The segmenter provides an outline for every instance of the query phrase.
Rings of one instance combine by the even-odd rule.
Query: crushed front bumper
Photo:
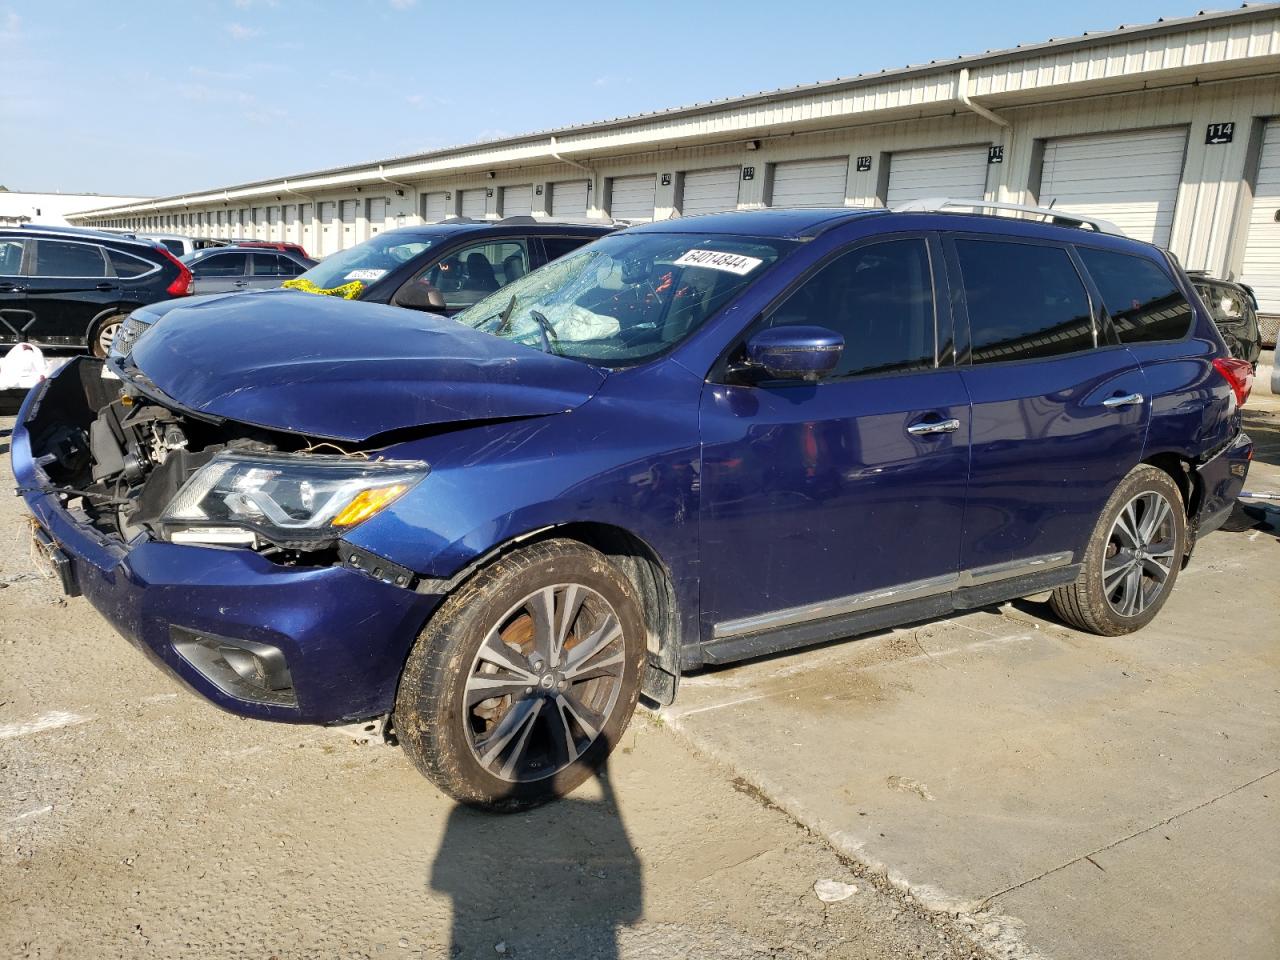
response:
[[[198,693],[230,712],[251,717],[296,722],[327,723],[364,719],[391,711],[399,676],[413,640],[441,598],[393,586],[358,571],[337,566],[289,567],[276,564],[251,550],[177,545],[140,537],[128,544],[103,534],[63,505],[45,472],[33,458],[27,424],[49,381],[27,396],[11,437],[13,469],[21,492],[48,544],[45,551],[64,565],[60,573],[65,590],[81,593],[126,638],[155,662]],[[283,655],[292,686],[289,696],[252,695],[251,688],[230,684],[203,658],[190,656],[191,637],[209,637],[251,650],[273,647]]]

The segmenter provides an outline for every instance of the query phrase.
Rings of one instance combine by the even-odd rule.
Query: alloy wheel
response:
[[[543,587],[522,599],[490,630],[472,662],[465,685],[463,722],[473,755],[490,774],[510,782],[529,782],[552,776],[582,757],[601,734],[617,705],[625,664],[623,633],[617,612],[599,593],[583,585],[571,583]]]
[[[109,353],[111,347],[116,335],[120,329],[122,321],[118,319],[113,319],[101,325],[97,335],[97,356],[106,357]]]
[[[1132,498],[1118,514],[1109,533],[1102,573],[1104,594],[1112,610],[1121,617],[1138,617],[1158,599],[1173,572],[1176,561],[1177,533],[1172,506],[1165,496],[1155,491],[1147,491]]]

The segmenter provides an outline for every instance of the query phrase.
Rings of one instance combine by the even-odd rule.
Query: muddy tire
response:
[[[1072,584],[1054,590],[1050,602],[1055,613],[1071,627],[1103,636],[1118,636],[1141,629],[1158,614],[1174,587],[1186,547],[1186,512],[1179,488],[1168,474],[1157,467],[1141,464],[1125,476],[1105,506],[1092,535],[1079,575]]]
[[[398,689],[394,718],[399,741],[417,768],[444,792],[464,804],[498,810],[514,810],[536,805],[571,791],[594,773],[616,744],[636,708],[646,647],[644,621],[634,587],[603,554],[574,540],[554,539],[510,553],[475,575],[436,611],[410,652]]]
[[[88,344],[89,349],[93,356],[101,359],[106,357],[113,339],[120,326],[127,316],[123,313],[108,316],[97,322],[91,331]]]

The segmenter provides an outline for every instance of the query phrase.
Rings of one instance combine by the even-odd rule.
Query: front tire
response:
[[[637,704],[646,646],[644,620],[633,585],[600,552],[575,541],[557,538],[508,554],[475,575],[434,614],[411,650],[399,685],[394,716],[399,741],[417,768],[443,791],[463,804],[514,811],[566,794],[591,776],[619,739]]]
[[[1156,467],[1142,463],[1124,477],[1104,508],[1092,536],[1076,581],[1053,592],[1050,602],[1055,613],[1072,627],[1106,637],[1132,633],[1148,624],[1165,604],[1176,582],[1186,547],[1186,514],[1181,492],[1169,474]]]
[[[115,314],[104,318],[95,325],[91,333],[88,345],[93,355],[100,359],[106,358],[115,336],[126,317],[126,314]]]

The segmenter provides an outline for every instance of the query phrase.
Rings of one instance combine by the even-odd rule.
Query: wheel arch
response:
[[[1160,469],[1169,475],[1178,487],[1184,502],[1184,508],[1189,519],[1197,515],[1202,494],[1199,478],[1191,459],[1181,452],[1173,451],[1164,451],[1146,456],[1142,462]]]
[[[671,570],[655,548],[636,534],[618,525],[597,521],[578,520],[538,528],[509,538],[491,548],[447,581],[437,581],[443,593],[453,593],[478,573],[509,553],[551,539],[571,539],[597,550],[622,569],[625,576],[637,586],[646,626],[647,669],[642,680],[642,693],[656,702],[668,704],[673,701],[680,672],[682,637],[682,612]]]

